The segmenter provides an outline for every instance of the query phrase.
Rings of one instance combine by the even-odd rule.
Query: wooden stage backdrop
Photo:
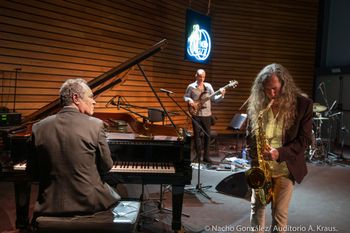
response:
[[[308,94],[312,93],[314,78],[314,66],[317,30],[318,0],[277,1],[273,0],[235,0],[219,1],[199,0],[195,1],[179,0],[172,1],[160,0],[40,0],[0,0],[0,105],[17,111],[26,116],[57,98],[60,85],[65,79],[81,77],[89,81],[146,49],[165,37],[169,41],[166,49],[145,61],[140,63],[155,89],[165,88],[174,92],[173,96],[181,106],[186,107],[183,97],[187,85],[194,80],[195,71],[199,68],[204,68],[207,72],[207,80],[217,89],[235,79],[239,82],[238,88],[228,90],[224,102],[214,105],[213,112],[218,119],[214,129],[223,134],[232,132],[227,128],[235,113],[246,111],[239,109],[248,97],[252,82],[259,70],[267,64],[275,62],[285,65],[293,75],[299,87]],[[206,65],[184,61],[185,29],[185,15],[187,7],[212,16],[213,47],[211,63]],[[129,72],[128,81],[105,92],[97,98],[96,112],[123,112],[114,107],[105,108],[106,103],[115,95],[121,95],[131,104],[144,107],[160,107],[137,67]],[[158,93],[169,111],[179,111],[175,104],[163,93]],[[187,127],[191,125],[185,115],[174,116],[175,123]],[[138,109],[140,114],[147,115],[146,109]]]

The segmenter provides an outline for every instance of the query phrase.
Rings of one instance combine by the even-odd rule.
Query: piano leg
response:
[[[182,210],[183,201],[184,191],[184,185],[172,185],[172,212],[173,210],[172,219],[172,229],[176,232],[180,231],[182,226],[181,222]]]
[[[29,223],[29,208],[30,200],[31,186],[31,182],[25,181],[18,181],[14,182],[15,193],[16,211],[16,228],[22,229],[27,228],[27,227]]]

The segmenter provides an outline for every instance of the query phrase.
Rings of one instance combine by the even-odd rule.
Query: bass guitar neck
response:
[[[208,96],[206,96],[206,92],[204,92],[200,95],[198,100],[195,100],[193,105],[189,105],[189,111],[191,115],[196,116],[201,109],[204,109],[204,104],[208,101],[214,96],[220,93],[221,91],[221,89],[225,89],[225,90],[230,87],[235,88],[238,84],[239,83],[235,80],[231,80],[228,84],[221,88],[216,91],[210,95]]]

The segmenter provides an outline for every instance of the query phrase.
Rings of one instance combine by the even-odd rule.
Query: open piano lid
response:
[[[123,82],[126,77],[119,78],[106,85],[99,89],[93,90],[93,89],[104,83],[108,81],[114,77],[146,59],[151,56],[155,54],[165,48],[167,44],[167,40],[163,39],[151,47],[140,54],[137,55],[128,60],[114,68],[113,68],[92,80],[88,82],[89,87],[92,89],[95,96],[110,88],[118,84]],[[60,107],[60,100],[58,97],[57,99],[48,104],[31,114],[27,116],[23,119],[22,124],[25,124],[42,118],[50,115],[54,114],[59,111]]]

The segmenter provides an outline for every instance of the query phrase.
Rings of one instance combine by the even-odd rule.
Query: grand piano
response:
[[[106,182],[112,183],[159,184],[170,184],[172,188],[172,229],[178,232],[181,228],[181,219],[184,190],[184,186],[191,183],[192,175],[192,170],[190,166],[190,136],[183,130],[177,127],[173,122],[170,115],[165,108],[147,78],[139,63],[163,49],[168,42],[164,39],[150,48],[87,83],[93,91],[94,95],[98,95],[116,85],[123,83],[127,77],[127,70],[137,65],[162,106],[165,115],[169,117],[172,124],[171,126],[152,124],[146,121],[140,121],[129,113],[94,113],[95,117],[102,119],[108,126],[108,134],[107,138],[113,159],[115,163],[110,173],[105,175]],[[12,166],[3,167],[0,172],[0,180],[14,182],[16,206],[16,228],[25,228],[29,222],[29,204],[31,188],[31,182],[25,173],[26,147],[26,142],[30,135],[33,122],[55,113],[60,109],[59,98],[23,119],[22,125],[8,132],[6,140],[11,151]],[[117,76],[124,73],[121,78]]]

